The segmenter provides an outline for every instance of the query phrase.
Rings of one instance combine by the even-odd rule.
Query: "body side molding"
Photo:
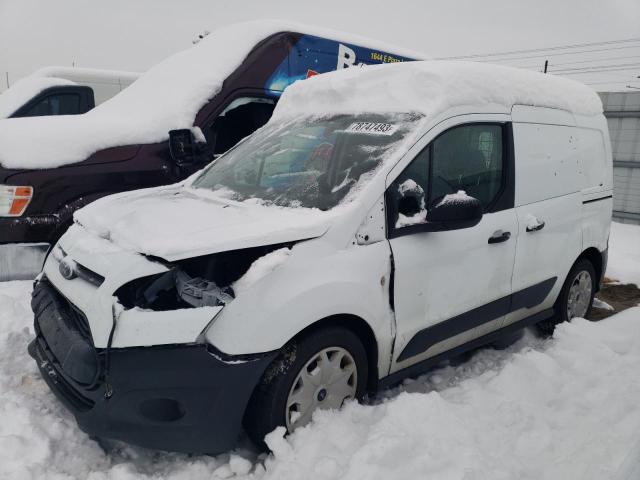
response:
[[[479,326],[522,308],[531,308],[541,303],[547,297],[558,277],[554,277],[481,306],[419,331],[412,337],[398,357],[397,361],[402,361],[419,354],[436,344],[449,338]]]
[[[454,357],[463,353],[483,346],[497,340],[503,336],[539,322],[551,318],[554,314],[554,310],[551,308],[530,316],[526,318],[495,331],[454,348],[393,373],[381,379],[378,384],[378,391],[393,387],[405,379],[415,377],[422,374],[440,362],[448,358]]]

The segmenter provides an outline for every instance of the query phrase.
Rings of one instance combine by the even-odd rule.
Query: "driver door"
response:
[[[510,305],[511,281],[514,265],[517,231],[517,219],[513,206],[513,168],[510,124],[504,121],[489,122],[457,124],[443,131],[421,150],[409,165],[391,172],[387,189],[387,211],[398,213],[389,216],[388,234],[395,267],[394,286],[394,305],[397,331],[391,373],[434,356],[500,328]],[[429,206],[445,195],[461,190],[481,201],[484,216],[477,225],[464,229],[434,232],[420,231],[420,224],[426,222],[426,212],[402,211],[408,204]],[[402,192],[423,192],[424,200],[406,202]]]

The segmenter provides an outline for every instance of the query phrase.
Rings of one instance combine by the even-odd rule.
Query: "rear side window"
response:
[[[504,149],[504,127],[500,124],[470,124],[453,128],[443,133],[421,152],[414,159],[389,187],[388,194],[390,221],[396,228],[425,223],[428,207],[446,195],[463,190],[469,195],[480,200],[485,211],[489,210],[503,190],[505,183],[506,153]]]

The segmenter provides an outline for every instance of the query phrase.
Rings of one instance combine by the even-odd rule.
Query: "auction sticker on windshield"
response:
[[[385,123],[365,122],[354,122],[344,131],[354,133],[360,133],[380,135],[391,135],[397,130],[397,126],[392,124]]]

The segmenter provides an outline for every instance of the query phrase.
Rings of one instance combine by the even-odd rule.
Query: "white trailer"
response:
[[[0,118],[9,118],[37,116],[81,114],[86,112],[117,94],[136,80],[140,74],[135,72],[68,67],[45,67],[18,81],[0,95]]]

